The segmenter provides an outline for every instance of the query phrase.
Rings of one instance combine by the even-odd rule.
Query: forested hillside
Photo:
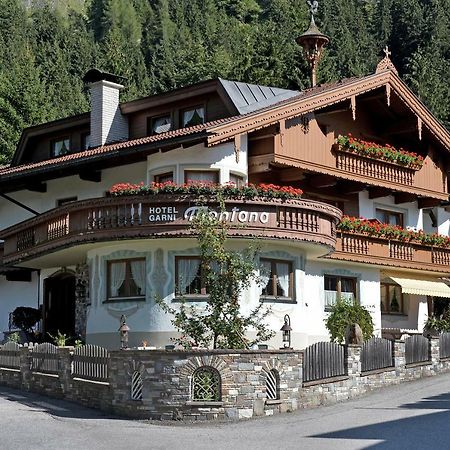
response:
[[[132,99],[217,76],[249,82],[300,89],[308,86],[308,72],[295,39],[309,25],[308,10],[305,0],[0,0],[0,163],[8,163],[23,127],[86,111],[88,107],[88,99],[81,78],[88,69],[94,66],[129,78],[123,99]],[[392,58],[402,77],[444,123],[450,126],[450,83],[450,0],[321,0],[317,21],[322,31],[332,38],[320,68],[319,83],[373,72],[386,44],[392,49]]]

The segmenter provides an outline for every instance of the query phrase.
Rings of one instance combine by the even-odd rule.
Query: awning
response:
[[[425,295],[437,297],[441,297],[450,298],[450,287],[441,281],[436,281],[424,279],[412,279],[394,276],[389,276],[393,281],[401,286],[402,292],[406,294],[421,295]]]

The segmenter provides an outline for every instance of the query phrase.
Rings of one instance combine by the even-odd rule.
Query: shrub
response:
[[[372,318],[369,312],[355,300],[351,301],[344,299],[338,298],[329,315],[325,321],[326,327],[329,331],[332,342],[343,343],[345,339],[345,335],[347,326],[356,323],[360,326],[365,340],[372,338],[374,328]]]
[[[28,307],[17,307],[12,314],[12,321],[14,326],[27,333],[29,333],[32,331],[32,327],[41,319],[41,313],[39,309]]]

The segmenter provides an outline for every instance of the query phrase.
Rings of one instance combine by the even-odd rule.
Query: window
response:
[[[162,183],[173,182],[174,180],[173,172],[168,172],[164,173],[158,174],[154,176],[154,182],[157,183]]]
[[[145,259],[127,259],[108,262],[108,300],[114,300],[145,297],[146,283],[146,268]]]
[[[57,201],[57,207],[60,207],[73,202],[77,201],[77,197],[75,196],[76,197],[71,197],[59,199]]]
[[[204,108],[199,106],[199,107],[194,108],[186,110],[182,112],[182,121],[183,127],[189,127],[205,123],[204,122],[205,114]]]
[[[81,150],[88,150],[90,147],[90,134],[88,133],[84,133],[86,134],[82,134],[81,139]]]
[[[381,293],[381,312],[384,314],[404,314],[404,308],[403,295],[400,286],[395,284],[389,283],[381,283],[380,285]]]
[[[377,219],[382,223],[403,227],[404,222],[403,218],[404,218],[402,213],[377,208],[376,211],[376,219]]]
[[[286,261],[270,259],[261,259],[261,270],[260,270],[263,289],[262,290],[262,297],[271,298],[293,299],[293,277],[292,264],[290,261]]]
[[[176,296],[184,296],[207,295],[204,279],[202,275],[201,262],[201,258],[193,256],[180,256],[175,258],[176,272]]]
[[[132,375],[131,384],[131,399],[134,400],[142,400],[143,396],[142,394],[143,388],[143,381],[141,372],[137,371],[134,371]]]
[[[214,368],[207,366],[202,366],[195,371],[192,377],[192,401],[221,401],[221,378],[219,372]]]
[[[150,117],[149,123],[150,121],[148,128],[148,134],[159,134],[170,131],[172,127],[172,120],[170,114],[167,114],[162,116],[151,118]]]
[[[242,187],[244,184],[244,178],[241,176],[231,173],[230,174],[230,183],[232,183],[237,187]]]
[[[280,400],[280,379],[278,371],[274,369],[266,372],[266,398],[269,400]]]
[[[356,279],[347,277],[332,276],[326,275],[324,278],[325,306],[326,310],[331,308],[335,304],[337,299],[340,298],[353,301],[356,297]]]
[[[65,137],[54,141],[53,140],[51,146],[52,152],[52,156],[55,157],[62,156],[70,152],[70,139],[69,137]]]
[[[215,184],[219,183],[219,171],[215,170],[204,171],[198,170],[184,170],[185,179],[185,183],[200,182],[211,183],[215,183]]]

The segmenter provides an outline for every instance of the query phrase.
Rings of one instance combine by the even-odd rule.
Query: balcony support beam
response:
[[[431,198],[427,198],[423,197],[418,199],[418,207],[419,209],[428,208],[432,208],[437,206],[440,205],[441,201],[438,199]]]
[[[364,190],[365,190],[366,186],[363,184],[358,182],[348,181],[346,182],[340,182],[337,187],[338,192],[345,195],[358,193]]]
[[[375,199],[388,196],[392,194],[392,191],[386,188],[380,187],[372,187],[368,189],[369,197],[369,199]]]
[[[395,204],[408,203],[414,202],[417,198],[417,196],[413,194],[409,193],[397,193],[394,195],[395,203]]]
[[[96,182],[96,183],[101,182],[102,178],[101,175],[101,171],[85,171],[79,173],[79,177],[80,179],[85,181]]]
[[[311,178],[309,181],[310,186],[314,187],[315,188],[320,188],[331,187],[336,185],[338,180],[337,178],[329,175],[319,175]]]

